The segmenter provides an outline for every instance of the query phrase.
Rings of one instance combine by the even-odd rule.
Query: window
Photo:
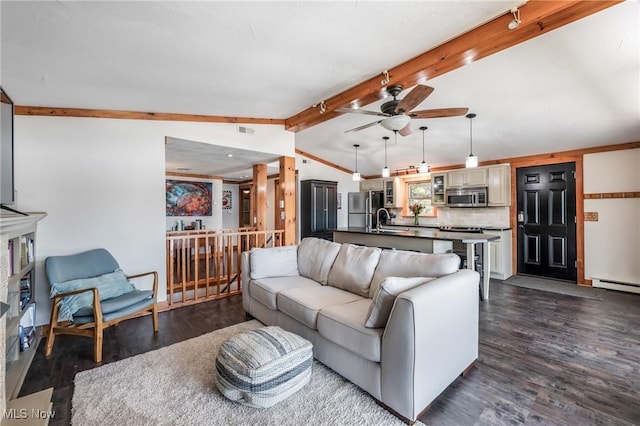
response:
[[[404,210],[409,214],[411,213],[408,207],[415,204],[424,205],[424,210],[419,214],[422,216],[436,216],[436,209],[432,204],[432,188],[431,181],[416,181],[407,183],[407,198]]]

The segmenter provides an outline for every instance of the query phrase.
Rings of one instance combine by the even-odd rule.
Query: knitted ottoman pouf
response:
[[[226,398],[252,407],[261,408],[269,407],[285,399],[306,385],[310,380],[313,360],[312,345],[308,340],[275,326],[269,326],[236,335],[222,343],[216,359],[216,386]]]

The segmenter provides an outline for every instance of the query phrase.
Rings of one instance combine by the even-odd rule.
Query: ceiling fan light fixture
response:
[[[475,116],[476,118],[476,113],[471,113],[466,115],[466,118],[468,118],[470,122],[470,153],[468,157],[466,158],[465,163],[465,167],[468,168],[473,168],[478,167],[478,157],[473,154],[472,149],[472,121]]]
[[[411,119],[408,115],[400,114],[398,115],[394,115],[384,119],[379,123],[386,129],[392,131],[398,131],[402,129],[408,125]]]

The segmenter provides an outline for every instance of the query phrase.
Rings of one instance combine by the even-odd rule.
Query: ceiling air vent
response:
[[[254,134],[255,130],[252,128],[247,127],[243,126],[238,126],[238,132],[241,133],[250,134],[250,135]]]

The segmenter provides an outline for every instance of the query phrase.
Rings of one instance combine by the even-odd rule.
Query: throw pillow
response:
[[[128,281],[126,275],[120,270],[92,278],[77,279],[59,283],[52,283],[50,293],[52,297],[58,294],[83,289],[98,288],[100,300],[107,300],[135,290],[135,288],[132,283]],[[80,308],[93,305],[93,294],[90,290],[77,294],[65,297],[61,299],[58,319],[64,321],[73,321],[73,314],[79,310]]]
[[[385,327],[397,296],[406,291],[435,279],[430,277],[412,277],[408,278],[398,277],[387,277],[382,282],[374,297],[370,307],[365,326],[369,328],[378,328]]]
[[[310,237],[302,240],[298,248],[298,267],[300,275],[320,283],[326,286],[329,272],[340,250],[341,244],[318,238]]]
[[[368,297],[370,284],[377,265],[380,258],[381,249],[376,247],[366,247],[349,244],[343,244],[331,270],[328,277],[328,285],[345,290],[364,297]]]
[[[299,275],[297,260],[297,245],[268,248],[255,248],[251,249],[250,261],[251,279],[258,279],[285,276],[294,276]]]
[[[379,288],[382,281],[387,277],[439,277],[457,272],[460,267],[460,259],[456,254],[450,253],[435,254],[429,253],[421,253],[398,250],[384,250],[381,255],[379,263],[375,271],[371,284],[369,298],[373,298]]]

